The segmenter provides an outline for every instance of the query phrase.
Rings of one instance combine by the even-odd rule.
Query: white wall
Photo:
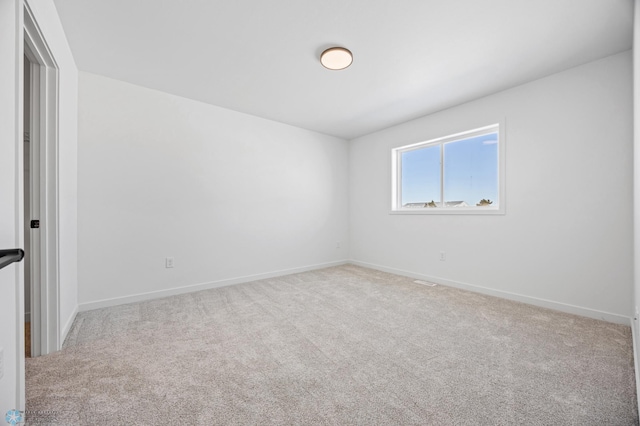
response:
[[[27,1],[59,67],[60,82],[59,133],[59,163],[62,170],[59,179],[61,227],[59,235],[61,322],[70,320],[77,305],[76,246],[76,176],[75,172],[77,137],[77,71],[53,3],[40,1]],[[23,181],[22,174],[22,118],[23,22],[22,1],[0,0],[0,153],[0,248],[23,247],[22,226]],[[24,289],[23,264],[19,263],[0,270],[0,346],[4,351],[4,373],[0,381],[0,411],[2,415],[12,408],[24,409],[24,345],[22,324],[24,317],[23,295]]]
[[[91,74],[81,72],[79,90],[79,237],[80,309],[86,309],[170,294],[348,260],[348,143],[343,140]],[[175,268],[165,269],[165,257],[175,257]]]
[[[628,324],[632,286],[632,100],[631,55],[629,51],[350,141],[350,234],[352,259],[363,264],[449,284]],[[506,122],[506,215],[479,216],[465,215],[390,215],[391,148],[494,123],[503,118]],[[446,261],[439,261],[439,251],[446,251]]]

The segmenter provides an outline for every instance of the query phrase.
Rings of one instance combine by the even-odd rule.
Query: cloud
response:
[[[482,142],[484,146],[485,145],[491,145],[499,143],[497,139],[492,139],[490,140],[486,140]]]

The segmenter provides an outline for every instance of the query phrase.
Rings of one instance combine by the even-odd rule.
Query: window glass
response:
[[[444,144],[444,163],[443,167],[445,206],[450,207],[461,207],[487,205],[492,205],[498,198],[498,137],[497,132],[485,135],[451,142]]]
[[[419,208],[426,207],[430,203],[440,203],[440,146],[436,145],[423,148],[406,151],[401,154],[402,206],[409,208],[415,207]]]
[[[440,138],[392,149],[394,176],[392,206],[393,211],[414,213],[425,212],[437,213],[438,211],[455,213],[465,211],[473,213],[504,213],[504,187],[504,180],[501,176],[504,171],[504,142],[500,139],[499,124],[484,127]]]

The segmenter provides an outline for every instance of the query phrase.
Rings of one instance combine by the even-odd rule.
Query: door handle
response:
[[[8,265],[12,263],[21,261],[24,257],[24,251],[21,249],[5,249],[0,251],[0,269],[1,269]]]

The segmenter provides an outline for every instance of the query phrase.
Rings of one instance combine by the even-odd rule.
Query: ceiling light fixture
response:
[[[346,68],[350,66],[353,61],[353,57],[352,53],[348,49],[341,47],[332,47],[327,49],[321,54],[320,61],[323,66],[328,69],[333,70],[341,70]]]

